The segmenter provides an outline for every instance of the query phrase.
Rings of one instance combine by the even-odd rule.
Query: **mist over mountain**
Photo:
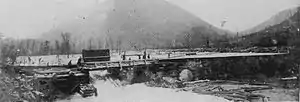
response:
[[[251,28],[247,30],[241,32],[241,34],[249,34],[253,33],[258,32],[272,26],[279,24],[283,22],[292,16],[297,12],[297,7],[293,7],[295,8],[292,8],[281,11],[267,20],[259,24],[258,25]]]
[[[182,46],[186,45],[184,41],[187,34],[193,35],[191,41],[195,47],[200,44],[198,40],[202,40],[203,38],[216,39],[221,37],[218,35],[231,34],[229,31],[226,31],[213,26],[181,8],[175,5],[163,0],[108,0],[98,6],[102,7],[86,16],[80,17],[78,18],[82,20],[70,20],[59,25],[48,32],[45,33],[40,37],[47,40],[60,40],[61,38],[60,34],[63,32],[69,32],[72,36],[72,42],[76,43],[79,47],[80,44],[85,49],[88,44],[92,44],[94,48],[136,48],[134,47],[141,48],[149,47],[147,48],[159,47]]]

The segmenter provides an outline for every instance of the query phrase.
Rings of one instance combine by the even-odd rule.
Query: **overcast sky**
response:
[[[0,32],[4,33],[6,36],[23,38],[26,37],[32,37],[47,31],[51,29],[55,25],[66,22],[71,19],[77,19],[84,15],[97,11],[101,11],[99,7],[104,0],[0,0]],[[228,22],[225,24],[224,28],[233,31],[241,31],[252,27],[262,22],[282,10],[297,6],[300,2],[300,0],[167,0],[179,6],[196,15],[206,21],[216,26],[220,27],[220,22],[226,18]]]

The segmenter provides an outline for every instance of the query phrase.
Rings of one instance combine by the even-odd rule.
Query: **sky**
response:
[[[242,31],[248,29],[257,25],[268,19],[272,16],[283,10],[295,7],[300,4],[300,0],[170,0],[168,1],[173,1],[173,3],[179,5],[189,11],[196,15],[202,19],[218,27],[220,27],[221,23],[221,21],[225,20],[227,21],[223,27],[221,28],[236,32],[237,31]]]
[[[102,12],[105,8],[100,6],[106,6],[101,4],[106,0],[0,0],[0,32],[9,37],[20,38],[31,38],[48,31],[57,25],[62,24],[66,22],[82,18],[84,15],[88,15],[94,12]],[[242,31],[250,28],[266,20],[280,11],[296,6],[300,4],[300,0],[166,0],[192,13],[211,24],[215,26],[220,27],[221,21],[225,20],[228,22],[221,28],[233,31]]]

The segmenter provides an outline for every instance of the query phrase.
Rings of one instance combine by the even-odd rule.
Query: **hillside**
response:
[[[296,13],[297,9],[296,7],[293,8],[284,10],[278,13],[267,20],[259,24],[258,25],[246,30],[241,32],[243,34],[249,34],[253,33],[258,32],[265,29],[265,28],[276,25],[281,23],[287,19],[289,18]]]
[[[183,42],[185,33],[192,34],[193,36],[191,40],[196,43],[192,45],[199,45],[195,40],[203,39],[199,37],[207,36],[211,39],[219,38],[219,35],[230,34],[230,32],[222,30],[213,26],[181,8],[166,1],[162,0],[109,0],[102,4],[106,6],[106,10],[100,14],[97,10],[89,15],[90,19],[86,19],[84,24],[78,21],[71,21],[57,27],[48,32],[44,33],[42,37],[49,40],[61,39],[60,34],[62,32],[70,32],[75,40],[72,42],[77,42],[78,46],[77,48],[87,45],[88,41],[92,39],[92,43],[96,48],[101,47],[105,47],[112,48],[116,49],[117,47],[130,48],[142,48],[146,47],[150,48],[157,47],[169,47],[172,45],[177,46],[184,46]]]
[[[291,16],[285,20],[278,24],[271,26],[268,27],[255,33],[252,33],[243,37],[245,40],[242,41],[242,43],[248,43],[248,45],[251,41],[254,44],[263,44],[261,43],[269,44],[270,46],[270,41],[265,41],[267,40],[274,39],[278,41],[278,44],[285,45],[290,45],[300,36],[297,36],[297,29],[299,29],[300,27],[299,20],[300,22],[300,8],[299,6],[296,10],[296,12]]]

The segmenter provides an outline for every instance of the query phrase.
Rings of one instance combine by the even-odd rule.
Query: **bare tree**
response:
[[[43,51],[45,55],[48,55],[50,52],[50,46],[49,45],[50,41],[46,40],[43,45],[45,46],[43,46],[44,50]]]
[[[89,41],[89,48],[91,51],[92,47],[92,40],[94,39],[90,38]]]
[[[160,34],[158,32],[154,32],[153,34],[152,32],[152,35],[156,42],[154,42],[154,46],[156,46],[153,48],[159,48],[159,43],[158,43],[160,39],[159,38]]]
[[[185,32],[184,35],[184,39],[185,47],[190,48],[191,48],[191,47],[192,43],[191,45],[192,41],[192,34],[189,32]]]
[[[172,48],[175,48],[176,46],[176,39],[173,39],[172,42]]]
[[[2,63],[8,63],[6,59],[9,58],[11,61],[10,60],[11,64],[14,64],[16,60],[17,56],[16,54],[15,45],[11,44],[7,44],[5,45],[1,48],[1,58],[0,58]]]
[[[100,50],[103,46],[101,40],[98,40],[98,47]]]
[[[26,48],[25,46],[27,53],[28,54],[30,55],[31,53],[30,44],[31,40],[26,40]]]
[[[129,41],[130,47],[136,50],[137,50],[137,43],[134,41]]]
[[[113,49],[111,50],[115,49],[115,45],[113,44],[115,44],[113,39],[110,35],[108,38],[109,38],[109,44],[110,42],[109,46],[110,44],[110,49]]]
[[[41,56],[44,52],[44,46],[43,41],[41,44],[40,42],[39,50],[39,54],[41,54]]]
[[[35,48],[36,44],[36,40],[32,40],[31,51],[34,53],[36,53],[36,49]]]
[[[120,54],[121,52],[121,50],[122,38],[119,36],[117,40],[117,50]]]
[[[67,54],[68,59],[69,57],[71,45],[70,47],[70,40],[71,34],[67,32],[65,33],[61,33],[61,34],[63,41],[61,46],[62,48],[62,53]]]
[[[55,46],[56,54],[60,54],[61,50],[60,52],[60,45],[58,40],[55,40]]]

